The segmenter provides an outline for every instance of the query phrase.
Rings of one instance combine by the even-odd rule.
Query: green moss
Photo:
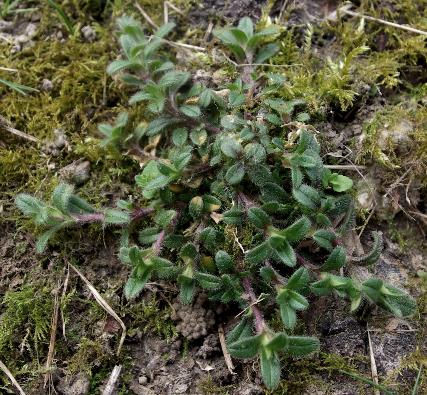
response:
[[[48,342],[48,338],[53,308],[53,299],[51,293],[51,288],[42,282],[36,285],[25,285],[19,290],[6,292],[3,299],[2,303],[4,311],[0,318],[0,354],[2,358],[10,361],[8,368],[13,371],[18,368],[27,371],[36,368],[37,364],[38,355],[42,355]],[[29,365],[24,365],[24,361],[29,357],[35,360]],[[23,355],[19,356],[19,349],[24,350]]]
[[[108,361],[109,355],[104,348],[100,342],[96,341],[83,337],[80,341],[77,352],[70,358],[68,362],[67,371],[71,374],[75,374],[81,372],[86,373],[90,375],[94,367],[98,367],[101,366]]]
[[[143,300],[142,302],[130,304],[123,310],[131,319],[132,328],[127,332],[131,335],[137,331],[142,331],[142,333],[153,333],[168,341],[177,335],[177,331],[173,322],[170,318],[170,307],[161,307],[158,299],[153,296],[148,300]]]
[[[390,173],[390,177],[395,180],[399,174],[411,168],[412,177],[420,177],[423,183],[427,181],[426,177],[427,149],[427,139],[425,131],[427,126],[427,111],[424,106],[418,105],[416,101],[412,100],[409,105],[404,102],[394,105],[388,106],[375,114],[372,120],[365,123],[364,128],[365,137],[363,141],[363,147],[359,155],[359,162],[362,163],[367,160],[372,159],[390,169],[402,169]],[[393,137],[394,131],[410,141],[403,142],[408,146],[408,152],[403,155],[399,154],[397,150],[401,143]],[[406,129],[401,127],[403,121],[410,126]]]

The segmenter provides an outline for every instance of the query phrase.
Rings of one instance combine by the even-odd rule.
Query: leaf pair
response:
[[[252,62],[253,58],[255,63],[262,63],[279,51],[279,46],[275,43],[271,43],[263,46],[259,49],[255,58],[254,57],[255,52],[262,42],[278,33],[279,29],[274,26],[270,26],[258,32],[254,32],[254,27],[251,19],[247,17],[241,19],[237,27],[231,27],[215,30],[214,33],[231,51],[239,62],[243,62],[245,61]]]
[[[281,366],[278,353],[283,352],[292,356],[302,356],[307,355],[315,351],[319,348],[319,342],[316,338],[295,336],[289,336],[283,332],[278,333],[274,335],[266,332],[254,336],[248,335],[250,331],[244,319],[227,337],[227,347],[231,355],[238,358],[252,358],[258,355],[260,359],[262,377],[264,382],[269,389],[275,389],[279,383],[281,372]]]

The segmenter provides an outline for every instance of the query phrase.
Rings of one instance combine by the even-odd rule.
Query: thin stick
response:
[[[2,361],[0,359],[0,368],[10,380],[19,392],[20,395],[26,395],[26,394],[14,377],[10,371]]]
[[[32,136],[14,128],[9,125],[6,119],[0,116],[0,128],[2,128],[10,133],[11,133],[17,136],[33,142],[37,143],[40,141],[36,137]]]
[[[175,42],[165,39],[162,38],[161,40],[166,43],[172,46],[185,48],[187,49],[191,49],[199,51],[206,51],[206,48],[192,45],[183,43]]]
[[[119,377],[122,367],[121,365],[116,365],[113,369],[109,379],[102,393],[102,395],[111,395],[113,392],[115,388],[116,383]]]
[[[234,371],[234,366],[230,355],[227,348],[226,343],[223,326],[220,323],[218,330],[218,334],[221,347],[225,362],[228,369],[231,374],[236,374]]]
[[[164,1],[163,5],[164,19],[164,24],[167,24],[169,19],[168,10],[168,6],[167,1]]]
[[[425,35],[427,35],[427,32],[419,29],[414,28],[409,26],[403,25],[377,18],[365,15],[357,12],[351,11],[345,8],[340,8],[339,12],[349,15],[362,18],[380,23],[386,25],[390,26],[415,33]]]
[[[368,324],[367,325],[367,331],[368,337],[369,351],[370,357],[371,373],[373,382],[377,385],[379,385],[377,368],[375,358],[372,346],[370,334]],[[380,395],[380,390],[376,387],[374,390],[374,395]]]
[[[69,265],[80,277],[86,284],[100,306],[116,320],[120,325],[122,329],[122,335],[118,347],[116,355],[119,355],[125,339],[126,335],[126,327],[124,323],[116,313],[95,288],[89,281],[76,267],[69,263]]]
[[[52,319],[49,345],[47,358],[45,367],[46,371],[44,382],[44,387],[46,387],[47,381],[51,380],[52,376],[50,372],[51,365],[54,357],[56,340],[56,335],[58,322],[59,304],[59,294],[60,282],[55,290],[54,309]]]
[[[18,70],[16,69],[9,68],[5,67],[1,67],[0,65],[0,70],[10,72],[18,72]]]
[[[362,170],[367,168],[367,166],[359,165],[324,165],[324,167],[329,169],[346,170],[353,170],[357,171],[358,170]]]
[[[70,272],[68,264],[67,267],[67,272],[63,287],[62,295],[61,296],[61,305],[65,299],[66,295],[67,288],[69,280],[69,276]],[[62,330],[63,336],[66,341],[65,321],[64,313],[62,308],[61,307],[61,312]]]
[[[150,25],[156,29],[160,28],[159,27],[151,18],[137,2],[135,2],[135,6],[146,20]]]
[[[177,7],[172,3],[169,1],[165,1],[166,6],[171,8],[176,12],[182,16],[185,17],[187,17],[188,16]]]

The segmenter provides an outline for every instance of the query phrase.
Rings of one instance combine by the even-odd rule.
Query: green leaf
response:
[[[180,111],[187,116],[193,118],[199,117],[201,114],[200,108],[198,106],[194,105],[183,105],[180,107]]]
[[[112,75],[117,73],[125,69],[131,68],[130,69],[138,68],[142,67],[137,63],[131,60],[116,60],[109,64],[106,70],[108,74]]]
[[[226,339],[227,344],[230,344],[244,338],[251,337],[252,333],[252,326],[249,321],[248,319],[244,318],[229,332],[228,333]]]
[[[204,89],[199,96],[198,103],[201,107],[205,108],[209,106],[212,101],[213,97],[213,91],[210,89]]]
[[[333,244],[337,238],[337,236],[333,231],[322,229],[316,231],[313,235],[313,240],[321,247],[331,252],[334,247],[333,248]]]
[[[168,34],[176,27],[175,23],[171,22],[169,22],[159,27],[154,33],[155,36],[161,38],[165,37]]]
[[[199,272],[195,274],[195,277],[201,287],[208,290],[216,290],[220,288],[221,286],[221,279],[217,276],[211,274]]]
[[[294,291],[289,290],[288,293],[290,298],[289,301],[290,306],[295,310],[304,310],[307,308],[309,304],[306,298],[300,294]]]
[[[206,141],[208,136],[206,130],[202,129],[195,129],[197,130],[193,130],[190,134],[190,137],[192,141],[194,144],[199,146],[203,145]]]
[[[329,177],[329,182],[332,186],[333,190],[337,192],[344,192],[352,188],[353,184],[353,182],[350,178],[336,173],[332,173]]]
[[[238,26],[238,30],[239,29],[245,33],[246,37],[250,38],[253,34],[254,29],[252,20],[248,17],[243,17],[245,18],[240,19]]]
[[[172,88],[170,89],[176,90],[187,82],[190,77],[190,73],[186,72],[174,71],[169,71],[161,77],[158,83],[161,86],[167,88]]]
[[[262,339],[262,335],[255,335],[257,336],[252,336],[240,339],[227,345],[228,350],[230,354],[234,357],[239,358],[251,358],[255,356],[258,352]]]
[[[139,232],[138,239],[140,243],[145,244],[153,244],[157,239],[160,231],[158,227],[150,227],[144,229]]]
[[[255,59],[254,63],[263,63],[278,52],[280,48],[278,44],[274,43],[271,43],[261,47],[256,56]]]
[[[246,145],[244,150],[246,159],[250,161],[255,164],[264,162],[266,158],[266,151],[264,147],[260,144],[256,143],[250,143]]]
[[[263,381],[267,388],[271,390],[275,389],[279,384],[280,381],[281,367],[279,359],[275,352],[271,353],[267,353],[265,349],[262,349],[260,355],[261,374],[263,379]]]
[[[290,267],[292,267],[296,265],[296,256],[294,250],[287,240],[282,239],[280,243],[278,243],[273,241],[273,238],[269,238],[271,247],[275,250],[275,251],[283,263]]]
[[[296,242],[302,240],[307,234],[311,227],[311,221],[306,217],[304,216],[298,220],[281,232],[289,242]]]
[[[242,151],[242,146],[235,140],[231,138],[225,138],[221,143],[221,151],[227,156],[235,159],[239,156]]]
[[[264,242],[257,246],[247,252],[246,251],[245,259],[248,263],[252,265],[256,265],[264,261],[270,257],[271,253],[270,247],[268,243],[269,242],[264,241]]]
[[[320,201],[320,197],[318,192],[313,188],[307,185],[303,184],[297,189],[293,188],[292,192],[294,197],[300,204],[313,210],[316,208]]]
[[[242,223],[243,219],[243,211],[237,208],[238,207],[233,207],[233,208],[223,213],[223,219],[226,224],[235,225],[239,225]]]
[[[373,264],[377,262],[382,252],[383,248],[383,241],[382,232],[372,232],[372,236],[374,240],[370,252],[363,256],[359,257],[351,257],[352,262],[362,266],[368,266]]]
[[[346,253],[345,249],[341,246],[336,246],[338,247],[335,247],[325,263],[324,263],[320,269],[322,271],[327,271],[338,270],[345,265],[346,259]]]
[[[229,106],[232,107],[238,107],[245,103],[246,99],[245,95],[242,94],[238,92],[232,92],[234,91],[230,92],[228,99],[229,99]]]
[[[36,247],[36,252],[38,253],[42,253],[45,249],[50,238],[59,230],[73,223],[73,221],[65,221],[63,222],[55,225],[43,233],[37,238]]]
[[[104,222],[107,224],[126,224],[130,222],[130,213],[115,209],[106,209],[104,213]]]
[[[159,133],[168,126],[178,121],[174,118],[164,117],[158,117],[152,121],[148,124],[145,132],[147,136],[153,136]]]
[[[287,289],[294,290],[299,290],[306,287],[307,284],[309,279],[309,275],[307,269],[303,267],[300,268],[294,272],[287,282],[286,287]]]
[[[69,201],[73,193],[74,189],[75,188],[71,185],[62,183],[56,187],[52,194],[51,200],[53,205],[57,208],[62,212],[66,214],[69,210]]]
[[[143,277],[139,278],[134,277],[130,277],[125,285],[124,290],[124,292],[126,299],[131,300],[135,298],[140,294],[148,280],[151,273],[150,271],[147,271]]]
[[[217,238],[218,233],[213,227],[209,226],[204,229],[203,230],[200,234],[200,239],[207,249],[211,250],[215,249]]]
[[[287,335],[283,332],[278,332],[280,333],[276,333],[273,337],[265,346],[266,349],[274,352],[278,352],[285,348],[287,344]]]
[[[183,304],[189,304],[192,302],[194,295],[195,288],[195,284],[194,280],[186,279],[188,280],[182,280],[182,277],[180,277],[181,281],[179,281],[180,285],[180,299]]]
[[[178,213],[174,210],[160,210],[156,215],[154,219],[155,223],[161,227],[163,229],[167,228],[173,219],[174,219],[177,214]]]
[[[235,185],[241,182],[245,174],[245,169],[243,163],[238,162],[234,165],[230,167],[227,171],[225,176],[225,180],[231,185]]]
[[[319,340],[313,337],[289,336],[288,337],[288,343],[286,348],[286,352],[290,355],[295,356],[304,356],[318,350],[320,345]]]
[[[291,329],[295,327],[297,317],[296,316],[295,310],[287,303],[284,303],[280,304],[280,314],[282,321],[284,325],[287,329]]]
[[[292,185],[293,189],[297,190],[301,187],[303,179],[303,174],[301,170],[297,167],[292,167],[291,172],[292,181]]]
[[[174,144],[175,145],[179,147],[184,146],[186,142],[188,137],[188,133],[187,129],[181,128],[174,130],[172,134],[172,140]]]
[[[261,208],[255,207],[253,207],[248,210],[248,219],[258,228],[262,229],[266,227],[267,225],[271,224],[271,220],[268,214],[264,212]]]
[[[216,252],[215,258],[215,262],[220,272],[223,273],[230,271],[233,267],[233,263],[232,259],[229,254],[226,251],[220,250]]]
[[[18,194],[15,199],[15,203],[20,210],[27,216],[35,217],[40,213],[42,209],[46,207],[45,203],[39,199],[27,194]]]
[[[199,218],[203,211],[203,200],[201,196],[194,196],[190,201],[188,206],[190,215],[195,219]]]

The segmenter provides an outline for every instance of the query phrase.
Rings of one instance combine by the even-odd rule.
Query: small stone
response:
[[[47,79],[43,79],[41,89],[42,90],[47,92],[52,90],[53,88],[53,84],[51,80]]]
[[[81,30],[82,34],[86,41],[91,42],[95,41],[96,39],[96,33],[90,25],[85,25]]]
[[[74,183],[76,185],[80,185],[86,182],[90,177],[90,162],[86,160],[80,159],[66,166],[60,170],[60,174],[66,181]]]
[[[148,383],[148,379],[147,377],[143,375],[144,376],[140,376],[138,379],[138,383],[141,385],[146,385]]]

